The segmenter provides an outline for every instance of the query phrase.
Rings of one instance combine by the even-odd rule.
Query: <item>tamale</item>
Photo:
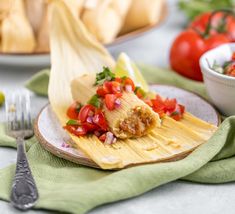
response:
[[[165,0],[133,0],[125,20],[123,26],[121,30],[121,34],[126,34],[124,33],[130,32],[139,28],[157,23],[160,18],[163,7]]]
[[[32,0],[25,0],[25,2],[26,14],[31,25],[35,34],[36,35],[37,35],[43,18],[45,13],[46,7],[46,0],[36,0],[38,1]]]
[[[8,13],[4,19],[2,20],[1,29],[1,52],[14,53],[30,53],[34,51],[35,45],[35,40],[34,36],[33,31],[27,18],[25,14],[24,4],[24,0],[12,0],[11,3],[11,7]]]
[[[86,1],[84,7],[83,12],[81,18],[84,23],[89,31],[101,42],[106,44],[110,42],[116,37],[120,30],[127,12],[130,4],[130,0],[121,1],[119,2],[115,0],[88,0],[90,1]]]
[[[50,51],[49,36],[49,25],[48,8],[48,4],[47,6],[45,5],[43,16],[41,20],[40,25],[38,27],[36,36],[37,38],[37,44],[36,51],[39,52],[48,52]]]
[[[26,9],[28,18],[34,30],[34,34],[35,34],[37,40],[37,44],[36,51],[39,52],[49,52],[49,20],[50,22],[48,12],[50,4],[50,2],[53,2],[53,0],[37,0],[39,1],[31,0],[25,0],[26,2]],[[84,0],[63,0],[66,5],[75,17],[77,18],[79,17],[81,12],[82,6]]]
[[[151,130],[157,126],[160,126],[160,120],[158,114],[153,111],[150,107],[141,100],[132,92],[124,92],[121,98],[120,97],[121,104],[120,108],[110,111],[105,106],[103,107],[104,113],[108,123],[110,130],[117,137],[123,139],[130,138],[134,138],[143,136],[149,133]],[[94,85],[95,79],[95,75],[83,75],[73,80],[71,84],[71,89],[72,95],[74,100],[83,103],[81,104],[86,104],[89,99],[96,93],[96,87],[92,85]]]
[[[71,138],[82,151],[103,169],[113,169],[122,168],[133,165],[153,162],[170,161],[183,158],[187,154],[208,140],[218,128],[201,120],[196,118],[188,113],[185,113],[183,119],[178,122],[167,116],[163,118],[161,127],[155,128],[151,133],[140,138],[133,139],[119,140],[112,145],[107,145],[102,142],[95,136],[78,137],[68,133]],[[62,126],[68,121],[66,111],[73,101],[71,90],[71,81],[78,77],[89,72],[92,73],[99,72],[103,66],[114,68],[114,63],[113,59],[106,49],[91,36],[87,31],[86,27],[78,20],[74,19],[68,9],[62,1],[58,0],[53,4],[52,17],[52,24],[50,28],[51,54],[52,67],[50,76],[49,89],[49,98],[52,109]],[[77,91],[83,95],[86,91]]]

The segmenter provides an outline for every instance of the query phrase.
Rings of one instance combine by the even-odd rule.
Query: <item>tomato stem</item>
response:
[[[218,33],[222,33],[226,32],[226,28],[224,27],[226,27],[227,17],[230,15],[235,16],[234,11],[230,9],[217,9],[219,10],[214,10],[211,14],[205,30],[202,34],[200,31],[200,35],[204,38],[208,38],[208,37],[213,26],[212,27],[212,22],[213,18],[217,13],[222,12],[224,13],[224,16],[222,17],[220,25],[216,28],[216,30]]]

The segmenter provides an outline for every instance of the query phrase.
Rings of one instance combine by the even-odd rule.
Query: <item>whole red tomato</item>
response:
[[[187,77],[196,80],[201,81],[203,80],[201,70],[200,72],[199,60],[202,54],[208,50],[213,48],[219,45],[226,43],[230,41],[225,34],[218,34],[210,35],[205,38],[196,31],[191,29],[187,29],[178,35],[172,45],[170,52],[170,62],[172,69],[181,74]]]
[[[211,17],[211,24],[210,35],[217,34],[225,33],[229,39],[233,42],[235,41],[235,18],[231,13],[224,11],[220,11],[222,12],[217,12],[215,13],[211,12],[207,12],[202,14],[198,16],[190,23],[189,28],[192,28],[198,30],[198,31],[204,33],[208,25],[208,23]]]

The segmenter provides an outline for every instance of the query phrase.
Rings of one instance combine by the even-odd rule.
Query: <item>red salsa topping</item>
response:
[[[212,67],[213,70],[221,74],[227,75],[228,76],[235,77],[235,53],[234,51],[231,57],[231,60],[225,62],[221,65],[217,64],[216,61],[214,63]]]
[[[177,103],[177,99],[168,99],[170,98],[163,99],[161,96],[157,95],[153,98],[149,98],[148,94],[139,87],[135,85],[131,78],[127,77],[116,77],[108,68],[104,68],[103,72],[96,74],[96,80],[95,84],[97,87],[96,94],[93,96],[91,98],[86,105],[82,106],[79,102],[75,102],[68,108],[67,113],[69,120],[64,128],[71,133],[77,136],[84,136],[88,134],[93,134],[97,136],[101,141],[110,144],[116,141],[116,139],[112,133],[108,131],[108,125],[103,111],[102,110],[103,105],[105,105],[107,109],[111,111],[120,107],[121,105],[121,98],[123,92],[133,92],[141,99],[153,109],[161,117],[167,115],[178,121],[182,118],[186,108],[182,105]]]

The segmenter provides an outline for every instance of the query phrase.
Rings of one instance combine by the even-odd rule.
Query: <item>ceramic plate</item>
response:
[[[35,134],[38,139],[40,143],[44,148],[52,153],[57,156],[79,164],[94,167],[99,168],[94,162],[81,151],[72,147],[66,148],[61,145],[66,142],[71,141],[68,135],[63,129],[52,111],[50,105],[45,106],[38,116],[35,125]],[[195,94],[176,87],[164,85],[150,85],[151,90],[160,94],[165,97],[173,98],[177,99],[179,103],[185,105],[187,111],[200,118],[214,125],[218,126],[220,122],[220,119],[218,114],[212,105],[197,95]]]

